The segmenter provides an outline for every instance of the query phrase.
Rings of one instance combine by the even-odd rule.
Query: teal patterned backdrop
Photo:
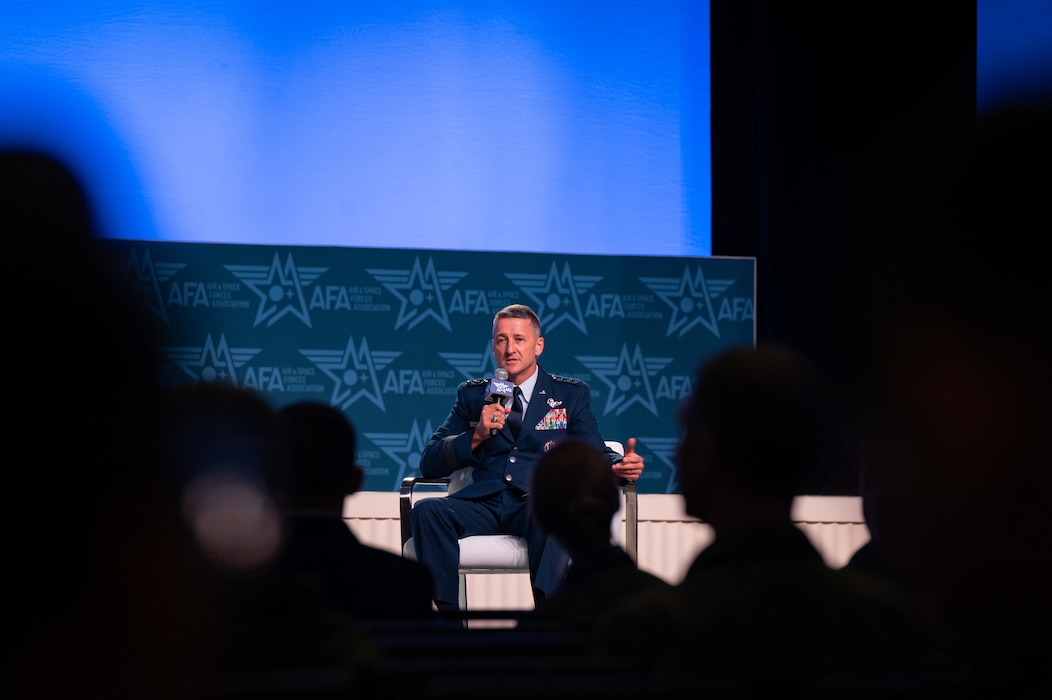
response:
[[[492,315],[509,303],[526,303],[540,315],[546,350],[538,361],[548,372],[584,379],[591,387],[595,411],[606,439],[638,438],[637,449],[648,461],[639,485],[640,493],[675,493],[676,409],[689,393],[697,361],[726,346],[755,343],[755,258],[644,257],[542,254],[106,240],[107,249],[135,283],[158,326],[163,352],[162,383],[224,380],[261,391],[275,406],[302,399],[325,401],[342,408],[359,433],[358,461],[366,472],[365,491],[397,491],[403,477],[417,474],[420,450],[451,408],[457,385],[465,379],[491,376],[495,366],[489,343]]]

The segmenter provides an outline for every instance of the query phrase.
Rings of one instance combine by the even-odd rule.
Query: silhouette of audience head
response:
[[[527,497],[530,514],[545,533],[567,551],[571,559],[563,586],[551,595],[537,601],[534,608],[519,620],[518,626],[524,629],[550,628],[581,631],[590,631],[611,611],[633,596],[651,588],[671,585],[662,579],[638,567],[632,557],[614,541],[613,527],[621,527],[620,519],[615,519],[621,503],[618,477],[611,470],[607,453],[582,440],[569,439],[555,444],[539,458],[532,477]]]
[[[299,508],[323,508],[342,512],[344,498],[357,492],[361,486],[364,476],[363,470],[355,463],[357,437],[354,426],[341,410],[328,404],[314,401],[298,401],[278,408],[278,418],[283,428],[289,449],[289,463],[282,484],[289,506]]]
[[[284,405],[277,410],[277,417],[288,448],[282,484],[285,528],[283,544],[273,568],[276,573],[312,587],[329,608],[347,615],[360,623],[374,625],[396,620],[430,620],[433,616],[431,574],[423,565],[393,552],[361,542],[343,519],[344,500],[359,490],[364,476],[363,470],[355,464],[356,434],[353,424],[340,408],[324,403],[304,400]]]
[[[109,481],[109,486],[142,484],[156,473],[138,468],[152,437],[150,406],[157,396],[154,381],[158,352],[151,325],[121,276],[103,253],[93,204],[89,200],[80,176],[58,157],[39,151],[0,151],[0,196],[6,232],[17,255],[16,266],[22,274],[8,276],[10,298],[19,300],[6,312],[10,324],[31,351],[32,362],[39,372],[13,372],[10,380],[24,408],[16,417],[29,432],[17,431],[22,439],[36,438],[30,444],[46,446],[58,465],[67,465],[56,456],[66,451],[90,455],[109,465],[106,470],[72,469],[66,485],[73,491]],[[49,439],[57,426],[41,417],[52,415],[72,393],[79,399],[69,405],[69,417],[77,422],[77,444]],[[86,500],[78,510],[101,505]],[[35,291],[25,294],[27,281]],[[87,371],[67,372],[72,367]]]
[[[286,450],[276,412],[258,392],[223,381],[210,382],[200,381],[177,385],[167,390],[160,412],[164,427],[159,446],[174,491],[180,494],[180,506],[183,519],[203,555],[222,568],[237,571],[250,571],[266,565],[278,550],[281,537],[280,513],[277,499]]]
[[[780,345],[762,344],[756,347],[743,346],[727,349],[703,361],[698,368],[694,390],[679,412],[682,432],[677,455],[678,478],[687,513],[718,528],[754,517],[789,519],[792,501],[814,467],[825,443],[828,426],[828,396],[824,378],[814,366],[799,353]]]
[[[573,557],[608,546],[611,541],[611,521],[621,505],[618,487],[607,456],[590,445],[581,441],[570,440],[556,444],[539,459],[532,478],[530,491],[528,495],[530,511],[541,528],[560,543]]]
[[[802,528],[792,521],[792,504],[822,453],[830,426],[827,380],[800,351],[781,345],[763,343],[726,349],[700,361],[692,394],[680,409],[682,430],[677,456],[680,485],[687,513],[709,524],[716,535],[697,555],[680,582],[669,589],[652,588],[630,599],[604,618],[597,627],[598,642],[624,662],[671,675],[714,671],[738,682],[744,695],[767,694],[769,679],[777,678],[786,687],[802,687],[823,673],[841,674],[864,665],[876,669],[875,657],[912,653],[924,647],[925,637],[912,608],[899,592],[875,578],[830,568]]]
[[[1048,217],[1047,201],[1052,182],[1052,103],[1047,99],[1008,105],[980,117],[967,135],[949,140],[935,161],[911,164],[899,174],[903,205],[889,224],[870,233],[860,251],[854,340],[859,372],[860,403],[865,420],[864,496],[867,500],[867,522],[889,560],[936,608],[954,645],[1004,680],[1021,675],[1007,669],[1037,668],[1048,662],[1048,629],[1052,619],[1052,550],[1044,545],[1052,536],[1046,501],[1052,486],[1047,433],[1047,406],[1052,387],[1049,301],[1052,297],[1046,259],[1033,251],[1034,234]]]
[[[177,509],[155,455],[158,347],[148,317],[103,250],[95,210],[81,175],[60,157],[37,149],[0,151],[0,207],[16,273],[4,275],[5,298],[16,300],[7,309],[8,341],[24,352],[23,362],[9,368],[5,385],[12,403],[7,430],[18,449],[5,468],[4,548],[5,634],[13,641],[1,674],[16,696],[67,697],[77,694],[162,697],[179,692],[180,682],[199,669],[198,631],[207,612],[189,593],[193,553],[180,528]]]
[[[355,620],[331,608],[313,585],[275,572],[286,533],[281,501],[289,456],[289,445],[276,411],[259,392],[225,381],[185,383],[168,389],[160,415],[165,424],[160,447],[180,498],[183,521],[207,566],[207,592],[217,609],[215,628],[208,642],[219,684],[240,674],[280,669],[321,667],[336,670],[363,670],[372,663],[373,648]]]

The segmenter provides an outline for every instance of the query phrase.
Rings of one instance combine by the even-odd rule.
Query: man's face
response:
[[[529,320],[513,318],[500,318],[494,326],[492,345],[496,364],[507,370],[511,382],[518,384],[532,376],[536,368],[536,358],[542,354],[544,341],[535,331]]]

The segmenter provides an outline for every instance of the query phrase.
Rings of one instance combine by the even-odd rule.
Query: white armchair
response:
[[[461,610],[467,610],[467,574],[529,573],[526,538],[519,536],[500,534],[472,536],[460,539],[459,604]],[[402,552],[404,557],[416,560],[416,555],[410,524],[410,511],[415,501],[421,498],[445,496],[462,488],[470,480],[471,467],[456,471],[448,478],[405,477],[402,482],[399,499]],[[629,482],[621,487],[621,508],[612,520],[611,527],[612,541],[622,546],[633,560],[637,560],[638,535],[637,491],[635,482]],[[625,450],[621,442],[607,440],[607,446],[623,456]]]

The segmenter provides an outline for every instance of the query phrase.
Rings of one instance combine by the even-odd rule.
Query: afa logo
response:
[[[700,325],[719,338],[720,332],[717,319],[735,321],[750,320],[754,317],[752,297],[727,298],[723,295],[737,281],[732,279],[707,279],[700,265],[692,271],[686,266],[680,278],[645,277],[638,278],[664,301],[672,309],[666,335],[682,337],[693,328]]]
[[[160,348],[162,354],[168,358],[193,381],[203,381],[207,382],[220,380],[238,384],[238,372],[247,362],[261,352],[262,348],[246,348],[230,347],[224,335],[221,334],[218,342],[214,341],[212,335],[208,334],[203,344],[198,346],[168,346]]]
[[[657,458],[657,462],[652,470],[650,461],[648,459],[647,468],[641,478],[650,478],[664,481],[663,487],[656,492],[670,494],[677,493],[679,487],[676,468],[676,451],[679,441],[679,437],[647,437],[639,436],[636,449],[645,448],[648,454]],[[650,472],[649,476],[646,472]]]
[[[146,249],[141,258],[137,254],[134,247],[130,253],[126,269],[127,276],[131,282],[133,289],[147,310],[166,323],[170,321],[161,288],[162,283],[166,282],[187,265],[183,263],[166,263],[162,262],[154,263],[150,250]]]
[[[464,379],[471,379],[491,376],[497,365],[493,354],[491,344],[487,340],[481,352],[438,352],[439,356],[460,373]]]
[[[653,415],[658,416],[655,393],[652,387],[651,378],[655,376],[674,360],[670,357],[645,357],[638,345],[631,352],[627,345],[623,345],[619,354],[615,356],[594,355],[590,356],[576,356],[577,360],[594,373],[610,389],[602,413],[620,415],[637,403]]]
[[[282,261],[276,251],[270,265],[248,265],[228,264],[224,266],[259,297],[260,301],[253,324],[253,328],[265,322],[268,328],[287,315],[292,315],[304,323],[307,327],[312,327],[304,288],[311,284],[329,268],[325,267],[302,267],[295,264],[291,253]]]
[[[446,271],[435,270],[433,259],[429,258],[426,265],[422,265],[418,256],[410,269],[367,269],[368,272],[399,300],[401,304],[394,327],[396,331],[404,326],[409,331],[429,317],[433,319],[449,332],[451,328],[445,296],[445,292],[466,276],[468,272]]]
[[[331,405],[346,410],[362,399],[370,401],[382,411],[386,410],[378,374],[403,353],[399,351],[371,351],[365,338],[356,346],[352,335],[344,348],[334,349],[300,349],[301,353],[327,376],[333,380],[333,388],[330,400]]]
[[[587,329],[581,302],[581,296],[602,279],[602,276],[586,275],[573,275],[568,262],[564,262],[562,270],[554,260],[548,272],[539,274],[529,273],[508,273],[504,275],[529,296],[545,330],[550,331],[565,322],[576,327],[587,336]]]
[[[398,490],[404,477],[412,475],[419,476],[419,466],[423,450],[435,431],[429,420],[421,427],[415,418],[408,432],[365,432],[364,436],[370,440],[395,462],[398,468],[394,479],[391,483],[378,485],[368,485],[369,490]]]

